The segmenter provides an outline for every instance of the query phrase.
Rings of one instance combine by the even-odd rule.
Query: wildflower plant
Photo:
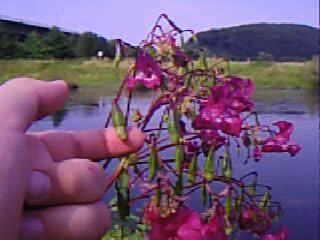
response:
[[[287,239],[287,230],[283,226],[278,233],[272,233],[272,225],[280,219],[281,205],[272,199],[271,187],[260,183],[256,172],[249,173],[244,176],[235,176],[233,166],[235,161],[242,161],[232,155],[236,152],[245,151],[246,155],[244,161],[259,160],[266,154],[272,152],[286,152],[293,156],[300,150],[299,145],[289,143],[294,125],[285,121],[279,121],[270,126],[260,123],[258,114],[254,110],[252,95],[255,87],[252,81],[231,75],[227,58],[209,64],[202,49],[198,49],[198,59],[194,61],[187,53],[185,42],[186,36],[190,36],[197,45],[197,36],[190,30],[182,30],[169,19],[167,15],[162,14],[146,38],[137,48],[119,40],[117,42],[116,66],[129,48],[134,48],[136,56],[112,104],[112,109],[106,123],[116,128],[119,138],[126,142],[126,127],[136,126],[146,133],[145,144],[139,152],[118,159],[106,159],[105,167],[112,161],[118,161],[118,167],[108,182],[108,188],[114,187],[117,196],[109,204],[119,217],[116,226],[105,236],[116,239],[148,239],[152,240],[173,239],[185,240],[190,239],[215,239],[220,240],[231,239],[243,231],[263,239]],[[143,86],[153,92],[153,100],[141,109],[133,109],[132,104],[135,94]],[[188,200],[196,197],[202,203],[204,212],[200,213],[196,211],[188,204]],[[139,217],[135,216],[136,205],[142,206]],[[162,20],[167,23],[161,25]]]

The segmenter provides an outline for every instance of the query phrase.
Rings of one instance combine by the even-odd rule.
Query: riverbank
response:
[[[110,60],[99,61],[95,60],[86,60],[79,59],[75,60],[0,60],[0,82],[19,76],[27,76],[39,79],[51,80],[56,79],[65,79],[68,83],[83,86],[89,86],[98,87],[107,85],[109,90],[117,88],[125,75],[128,64],[123,61],[118,69],[113,69],[113,62]],[[290,62],[286,63],[270,62],[267,63],[263,62],[232,62],[230,66],[231,74],[247,78],[251,78],[255,83],[256,87],[262,87],[286,89],[306,88],[314,85],[315,80],[313,75],[312,62],[306,63],[300,63]]]

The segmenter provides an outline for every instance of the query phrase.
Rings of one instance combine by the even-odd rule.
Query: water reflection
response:
[[[319,100],[317,87],[303,90],[299,89],[287,90],[262,89],[258,89],[254,95],[254,99],[256,103],[255,110],[261,114],[280,114],[295,115],[308,114],[313,115],[317,112]],[[107,97],[103,94],[106,94],[105,89],[97,88],[83,88],[76,92],[72,92],[68,103],[63,109],[52,116],[54,124],[54,126],[59,126],[69,111],[80,111],[89,116],[92,115],[96,115],[100,110],[104,110],[110,103],[112,98],[115,94],[115,92],[109,92]],[[146,102],[152,97],[150,93],[146,92],[142,92],[139,97],[139,99],[147,99]]]
[[[52,117],[53,127],[59,127],[60,125],[67,115],[69,111],[70,110],[66,107],[64,107],[64,108],[58,111],[51,116]]]
[[[258,163],[252,162],[244,165],[241,157],[235,164],[236,174],[239,176],[254,170],[258,171],[260,181],[272,187],[273,198],[281,202],[284,212],[282,220],[290,229],[290,240],[299,240],[303,239],[314,240],[319,239],[319,191],[318,187],[319,179],[318,171],[319,169],[319,158],[318,154],[319,144],[318,119],[316,112],[318,101],[314,89],[307,92],[300,90],[280,90],[276,91],[263,89],[264,90],[258,90],[255,96],[257,110],[260,114],[261,122],[267,123],[271,123],[280,119],[294,122],[295,130],[291,140],[302,145],[302,150],[294,159],[285,154],[280,155],[274,154],[270,154],[266,156]],[[101,128],[104,124],[107,115],[110,108],[112,97],[103,97],[99,94],[89,96],[91,93],[80,92],[72,95],[65,109],[55,114],[52,118],[48,117],[37,122],[32,126],[31,131],[35,131],[51,129],[75,130],[89,128]],[[133,101],[133,108],[142,108],[150,103],[151,95],[145,94]],[[196,194],[191,200],[193,206],[200,206],[199,198]],[[107,171],[110,175],[115,166],[110,165]],[[109,194],[109,198],[111,198],[112,190]],[[92,94],[97,92],[90,90]]]

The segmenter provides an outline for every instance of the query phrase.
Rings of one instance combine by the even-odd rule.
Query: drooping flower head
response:
[[[126,80],[127,86],[129,90],[133,90],[135,87],[137,83],[140,83],[146,87],[152,89],[159,87],[161,83],[162,73],[161,67],[158,64],[147,52],[143,51],[139,51],[134,69],[135,71],[135,75],[131,77],[127,77]]]
[[[277,233],[269,234],[265,235],[261,237],[261,240],[287,240],[288,238],[288,231],[287,227],[283,226],[282,225],[280,229]]]
[[[262,152],[288,152],[291,156],[295,156],[300,150],[301,148],[299,145],[295,144],[288,144],[290,138],[293,131],[293,124],[289,122],[285,121],[278,121],[274,123],[273,124],[273,125],[278,127],[279,131],[277,133],[270,137],[265,140],[262,145]]]

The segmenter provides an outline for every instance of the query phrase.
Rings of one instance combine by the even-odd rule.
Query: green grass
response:
[[[257,87],[282,88],[304,88],[309,87],[312,81],[304,72],[305,67],[305,63],[262,63],[258,62],[248,63],[239,63],[235,62],[231,64],[231,74],[249,78],[252,79]]]
[[[112,88],[116,87],[120,84],[120,80],[124,77],[126,71],[123,66],[118,69],[113,69],[113,62],[106,60],[107,61],[83,60],[80,59],[76,60],[0,60],[0,82],[3,82],[9,79],[21,76],[26,76],[38,79],[47,80],[63,79],[70,83],[75,83],[81,86],[89,86],[98,87],[106,84]]]
[[[113,62],[109,60],[102,61],[77,59],[78,60],[0,60],[0,82],[19,76],[27,76],[38,79],[46,80],[63,79],[70,83],[75,83],[81,86],[88,86],[93,87],[108,86],[108,89],[116,89],[125,75],[128,64],[124,62],[120,64],[120,69],[113,69]],[[316,64],[306,63],[269,63],[253,62],[249,63],[243,62],[231,62],[231,74],[243,77],[251,78],[255,83],[257,87],[284,88],[306,88],[315,83],[314,77],[311,76],[314,71],[312,70]],[[221,67],[225,66],[221,63]]]

